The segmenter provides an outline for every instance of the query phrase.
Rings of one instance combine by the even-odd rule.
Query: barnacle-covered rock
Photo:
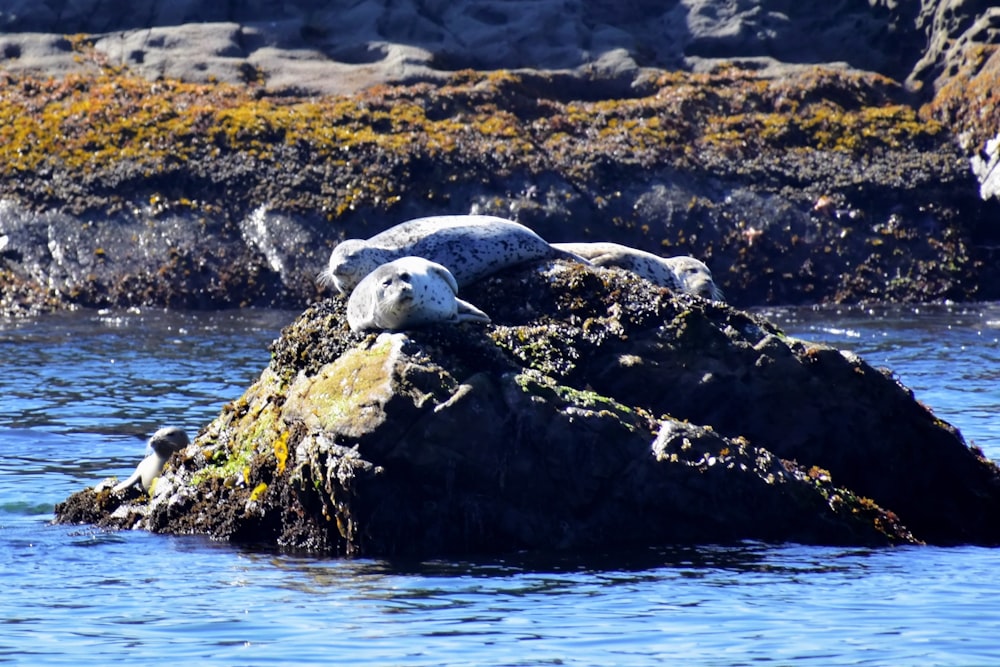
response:
[[[57,519],[172,533],[199,533],[243,543],[338,554],[427,556],[553,549],[587,550],[748,539],[872,545],[918,541],[1000,543],[1000,486],[997,468],[967,447],[958,433],[913,399],[906,389],[852,355],[794,340],[760,317],[696,297],[674,294],[625,272],[557,261],[514,268],[463,290],[462,296],[492,315],[490,327],[441,326],[363,336],[349,332],[340,296],[307,309],[272,346],[272,362],[259,379],[170,461],[150,494],[110,492],[107,484],[75,494],[56,509]]]

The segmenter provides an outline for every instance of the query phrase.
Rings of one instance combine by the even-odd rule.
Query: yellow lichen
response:
[[[380,406],[392,396],[392,363],[399,344],[394,338],[387,337],[369,349],[357,348],[349,351],[311,377],[301,376],[288,389],[286,401],[282,408],[283,419],[287,422],[304,420],[307,425],[323,431],[354,430],[365,432],[370,426],[371,420],[379,421],[385,417]]]
[[[289,434],[287,431],[282,433],[274,443],[273,448],[277,463],[276,470],[278,474],[282,474],[285,470],[288,453],[287,441],[288,441]]]
[[[878,76],[819,70],[811,74],[775,80],[729,66],[710,73],[663,73],[645,97],[593,101],[549,99],[512,72],[457,72],[442,85],[377,86],[357,94],[308,97],[268,95],[259,85],[259,74],[248,69],[249,85],[187,83],[168,79],[149,81],[107,63],[85,35],[69,39],[80,58],[95,65],[95,72],[46,80],[0,72],[0,179],[21,182],[24,176],[69,171],[90,177],[106,172],[114,180],[126,165],[142,183],[228,156],[250,164],[256,174],[274,174],[308,164],[304,177],[315,171],[315,187],[289,186],[298,204],[336,219],[367,207],[389,208],[414,194],[433,198],[442,184],[513,170],[546,171],[563,164],[567,177],[585,180],[599,159],[653,166],[676,160],[698,160],[703,147],[736,155],[809,148],[856,152],[931,140],[943,130],[938,122],[922,119],[881,92],[892,85]],[[167,206],[192,207],[183,192],[172,205],[169,193],[145,194],[154,213]],[[264,178],[254,195],[272,198],[284,187]]]
[[[269,486],[265,483],[260,483],[253,489],[248,499],[252,502],[257,501],[267,490]]]

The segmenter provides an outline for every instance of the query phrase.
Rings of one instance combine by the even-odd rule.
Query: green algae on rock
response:
[[[1000,473],[895,382],[851,355],[790,339],[762,318],[695,297],[676,295],[617,269],[598,269],[558,261],[515,267],[469,287],[464,296],[490,309],[496,323],[484,329],[441,325],[400,333],[361,336],[348,331],[341,296],[317,303],[284,330],[260,379],[203,430],[188,449],[174,456],[149,498],[139,494],[112,494],[107,483],[76,493],[56,508],[57,520],[172,533],[199,533],[242,543],[354,556],[436,556],[561,549],[578,551],[748,539],[874,545],[920,542],[1000,544]],[[819,410],[849,425],[847,429],[809,429]],[[922,492],[905,498],[906,484],[917,484]]]

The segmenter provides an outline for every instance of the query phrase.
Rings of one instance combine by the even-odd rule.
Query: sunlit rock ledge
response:
[[[366,557],[496,554],[520,550],[600,550],[682,543],[718,543],[748,539],[860,545],[1000,543],[1000,472],[947,423],[939,420],[887,371],[875,369],[852,354],[788,337],[766,320],[720,303],[675,294],[617,270],[550,261],[506,271],[464,290],[461,296],[492,315],[491,326],[434,326],[402,333],[353,335],[346,325],[344,299],[333,297],[309,307],[271,346],[272,361],[261,377],[169,461],[150,493],[113,491],[110,481],[78,492],[56,507],[56,521],[177,534],[198,534],[258,547]]]

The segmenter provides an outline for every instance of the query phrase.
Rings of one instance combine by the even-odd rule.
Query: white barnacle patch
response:
[[[853,365],[859,365],[862,363],[862,359],[858,355],[851,351],[847,350],[840,350],[840,353],[844,358],[848,362]]]
[[[641,366],[645,363],[641,356],[630,354],[621,354],[618,359],[619,365],[624,368],[629,368]]]

